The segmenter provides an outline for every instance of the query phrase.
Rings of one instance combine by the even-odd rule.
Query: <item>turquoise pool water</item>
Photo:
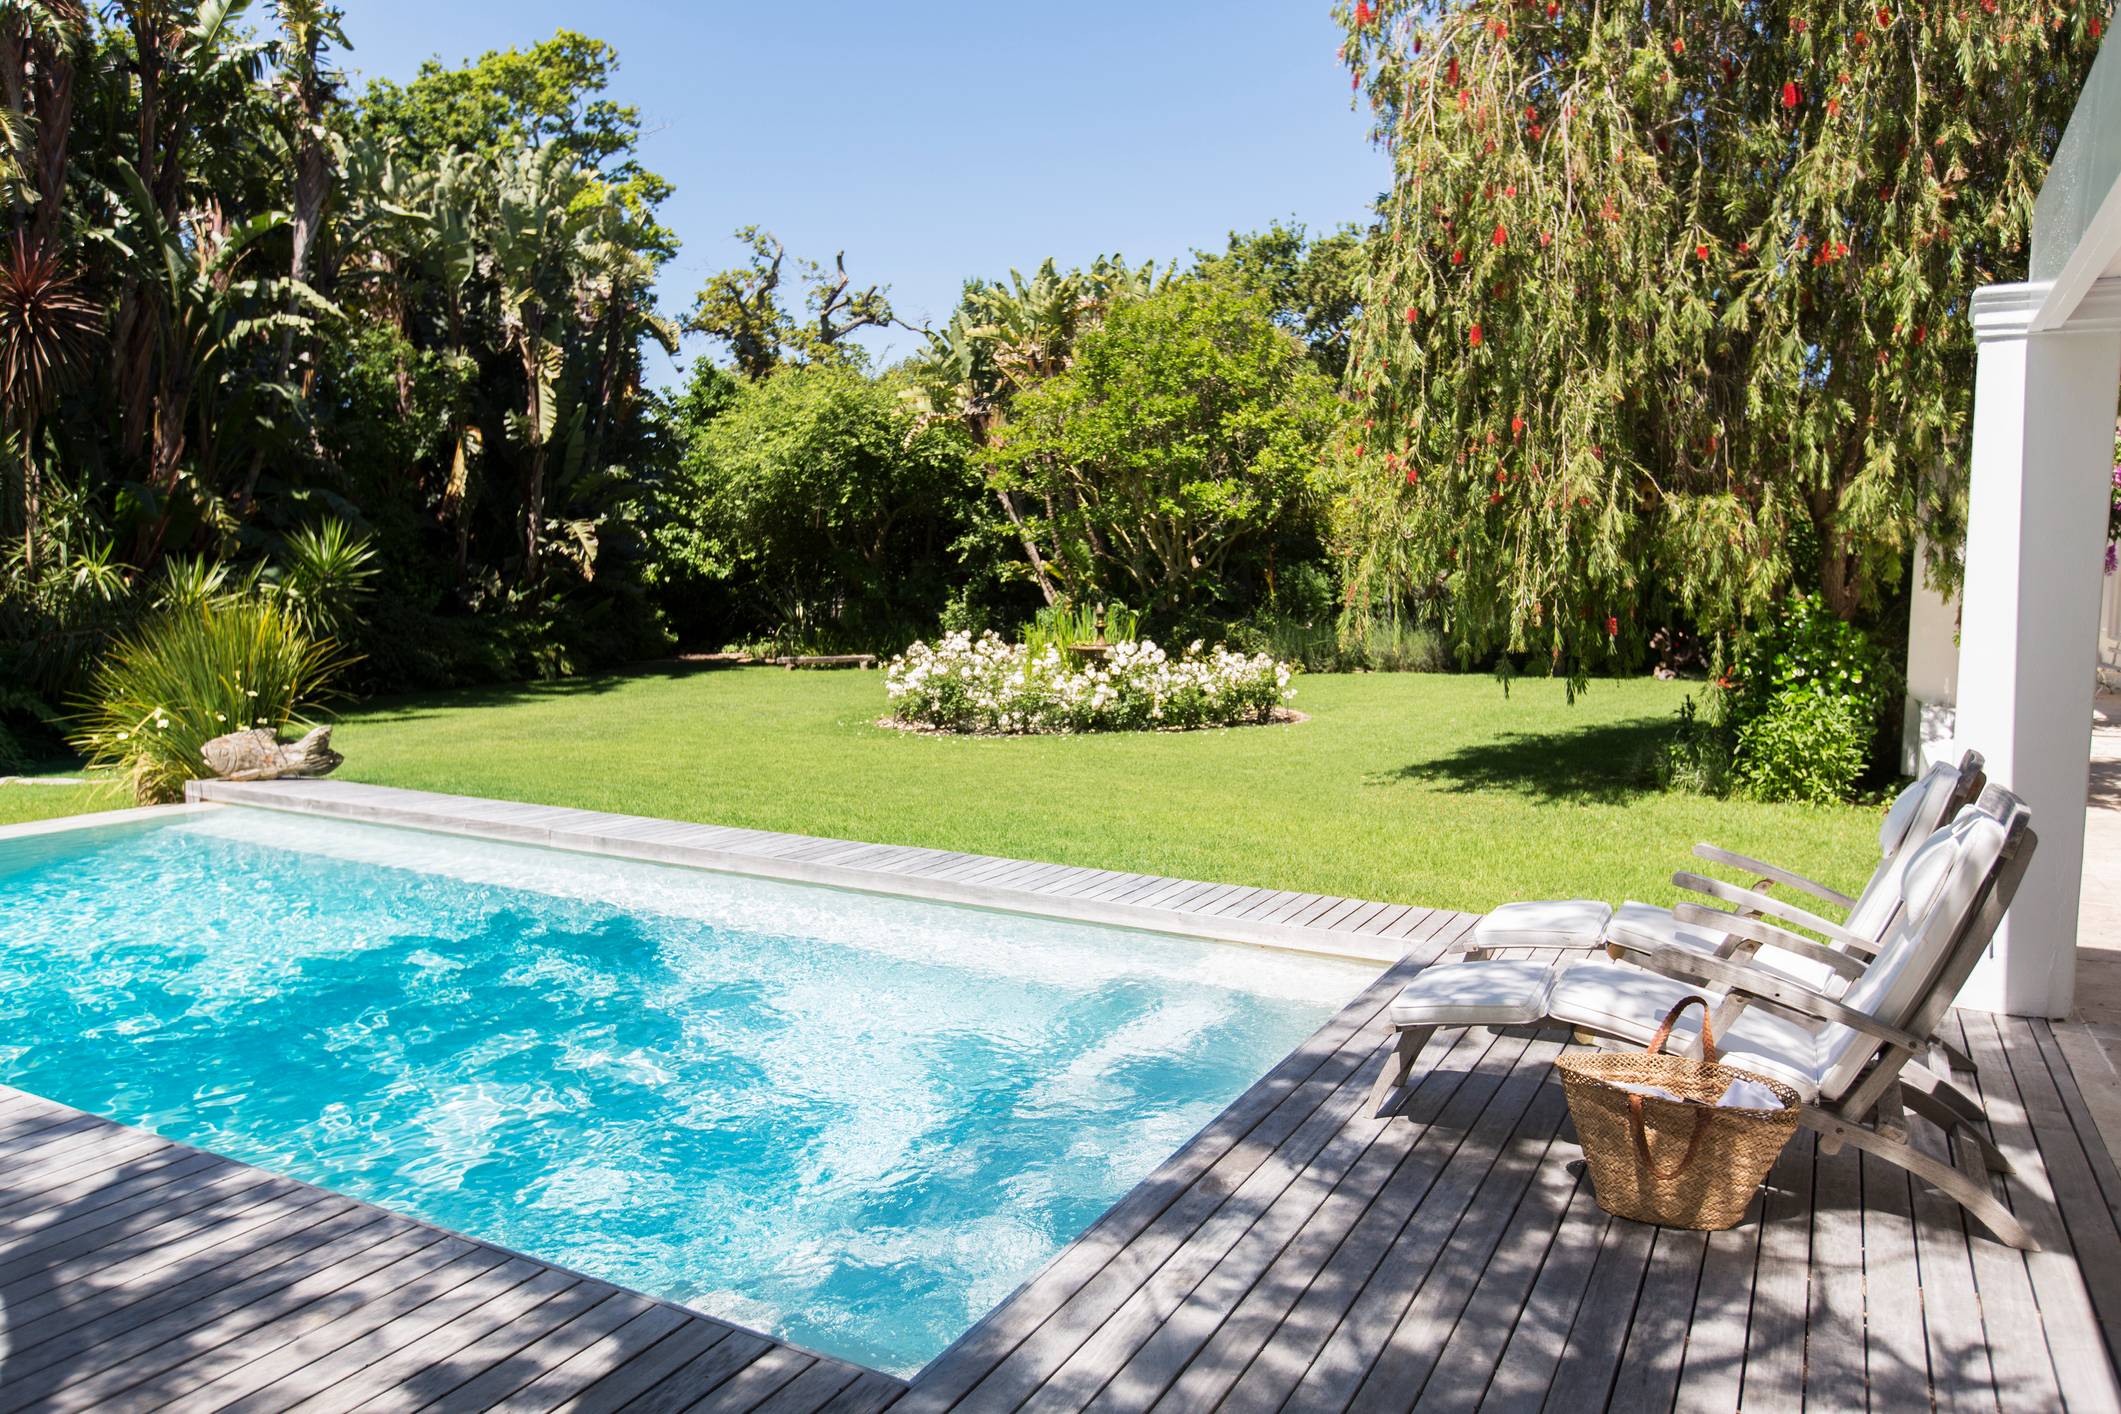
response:
[[[159,822],[0,841],[0,1080],[893,1372],[911,1373],[1002,1299],[1366,983],[1376,968],[1001,914],[255,810],[225,809]]]

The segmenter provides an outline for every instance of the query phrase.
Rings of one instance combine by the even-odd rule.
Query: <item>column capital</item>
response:
[[[1977,342],[2023,339],[2034,334],[2105,333],[2121,331],[2121,275],[2100,277],[2059,323],[2047,322],[2054,317],[2048,307],[2053,289],[2052,282],[1987,285],[1975,289],[1971,300],[1970,315]]]

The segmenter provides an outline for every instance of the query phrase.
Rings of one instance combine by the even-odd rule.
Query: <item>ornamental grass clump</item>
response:
[[[1178,730],[1271,722],[1281,704],[1293,696],[1290,667],[1264,654],[1248,655],[1195,642],[1176,660],[1147,640],[1114,643],[1105,662],[1079,662],[1053,645],[1037,649],[1009,644],[990,632],[977,639],[963,632],[950,634],[934,645],[918,641],[888,665],[887,686],[893,718],[903,724],[961,733],[1015,734],[1139,730]]]
[[[334,677],[349,663],[333,642],[311,639],[281,604],[257,595],[210,596],[170,607],[112,645],[95,674],[73,741],[94,767],[122,775],[141,804],[180,799],[185,781],[211,775],[200,752],[206,741],[251,727],[284,730],[327,692]]]

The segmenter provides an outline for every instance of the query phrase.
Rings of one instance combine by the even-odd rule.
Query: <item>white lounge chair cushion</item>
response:
[[[1691,995],[1702,995],[1702,990],[1619,963],[1587,961],[1559,967],[1548,994],[1547,1013],[1555,1020],[1633,1045],[1646,1046],[1669,1009]],[[1792,1084],[1808,1101],[1818,1093],[1818,1036],[1813,1028],[1757,1007],[1748,1007],[1717,1041],[1724,1063]],[[1699,1055],[1700,1008],[1690,1008],[1681,1019],[1668,1049],[1684,1055]]]
[[[1624,903],[1615,913],[1606,937],[1644,952],[1653,952],[1661,946],[1674,946],[1713,956],[1722,942],[1720,937],[1679,922],[1671,910],[1632,900]],[[1824,964],[1781,949],[1763,946],[1754,954],[1753,963],[1797,981],[1814,990],[1827,990],[1837,974]]]
[[[1610,905],[1597,900],[1572,900],[1519,902],[1500,906],[1484,916],[1472,929],[1469,945],[1480,948],[1588,948],[1598,946],[1614,913]]]
[[[1472,1025],[1504,1026],[1533,1024],[1543,1020],[1556,969],[1548,962],[1510,959],[1461,962],[1428,967],[1409,983],[1390,1007],[1391,1022],[1397,1027],[1430,1027]]]

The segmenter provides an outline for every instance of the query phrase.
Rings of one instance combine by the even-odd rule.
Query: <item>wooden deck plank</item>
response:
[[[1866,1383],[1865,1283],[1860,1152],[1848,1147],[1832,1155],[1814,1148],[1811,1201],[1810,1282],[1806,1315],[1803,1384],[1807,1402],[1817,1405],[1838,1391],[1863,1391]]]
[[[1329,1190],[1320,1195],[1292,1239],[1276,1254],[1267,1270],[1225,1309],[1197,1312],[1188,1324],[1207,1328],[1207,1338],[1156,1407],[1174,1410],[1210,1407],[1220,1402],[1285,1323],[1292,1323],[1291,1311],[1319,1282],[1320,1272],[1336,1259],[1344,1263],[1309,1310],[1292,1319],[1294,1324],[1317,1327],[1321,1343],[1368,1269],[1351,1273],[1345,1264],[1375,1259],[1381,1243],[1350,1239],[1351,1229],[1370,1212],[1379,1193],[1401,1169],[1401,1161],[1423,1127],[1435,1119],[1487,1049],[1487,1040],[1469,1031],[1442,1038],[1410,1080],[1411,1092],[1387,1119],[1364,1115],[1357,1129],[1371,1140],[1345,1174],[1320,1173]],[[1381,1217],[1369,1218],[1380,1239],[1390,1236]],[[1330,1299],[1335,1291],[1346,1294],[1337,1305]],[[1182,1338],[1197,1333],[1181,1326]]]

